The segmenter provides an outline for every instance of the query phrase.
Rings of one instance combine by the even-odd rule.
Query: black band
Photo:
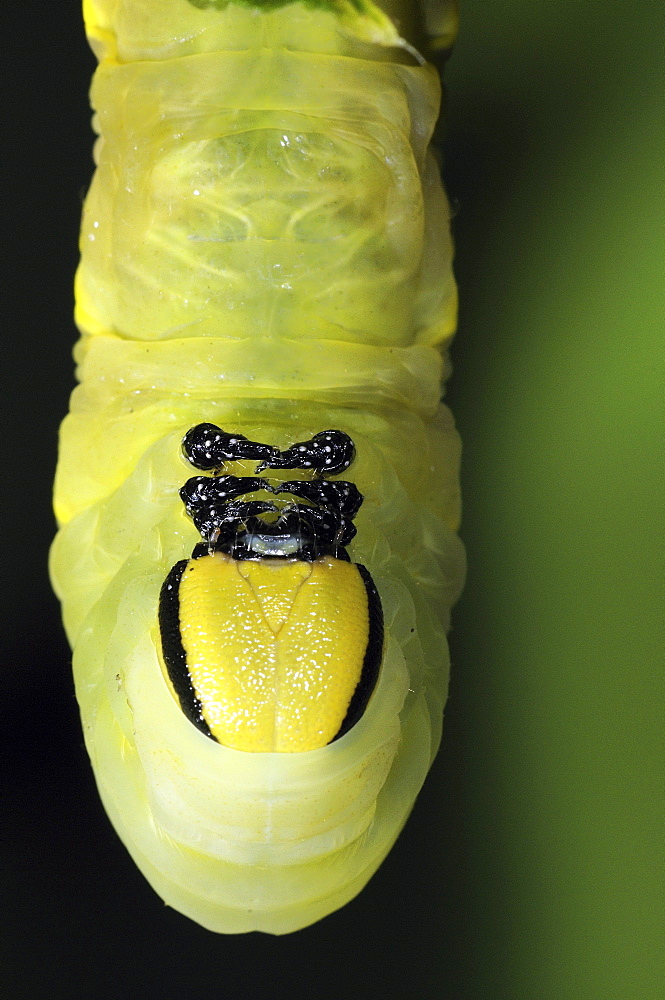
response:
[[[179,700],[183,713],[205,735],[216,741],[203,715],[202,705],[195,692],[188,669],[186,653],[182,644],[180,625],[180,607],[179,592],[181,580],[189,561],[181,560],[172,567],[161,588],[159,604],[159,621],[163,656],[171,682]]]
[[[337,734],[330,742],[334,742],[351,729],[363,715],[371,695],[376,685],[383,656],[384,632],[384,624],[382,606],[378,591],[368,570],[362,564],[355,564],[365,584],[368,600],[369,631],[368,642],[360,678],[352,697],[345,717]]]

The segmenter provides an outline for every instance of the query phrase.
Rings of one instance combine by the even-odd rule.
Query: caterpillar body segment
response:
[[[93,85],[97,169],[85,204],[77,281],[78,385],[62,429],[54,504],[60,525],[50,565],[74,654],[74,673],[86,741],[105,808],[137,864],[163,899],[212,931],[290,933],[351,900],[376,870],[405,822],[439,742],[448,671],[445,631],[465,570],[457,534],[459,443],[451,416],[438,399],[456,312],[447,203],[428,144],[438,110],[440,85],[432,68],[418,63],[386,15],[370,4],[293,4],[267,8],[184,0],[85,0],[86,26],[100,63]],[[165,633],[179,638],[184,682],[179,682]],[[177,604],[165,604],[164,586],[179,565]],[[219,432],[218,452],[208,452],[201,425]],[[295,696],[298,661],[312,669]],[[181,591],[185,568],[197,586]]]

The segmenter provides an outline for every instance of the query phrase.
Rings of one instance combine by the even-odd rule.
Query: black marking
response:
[[[337,509],[346,518],[353,520],[364,500],[354,483],[339,480],[333,482],[322,480],[296,480],[282,483],[281,488],[272,490],[277,496],[286,493],[301,497],[321,507]]]
[[[254,476],[215,475],[191,477],[179,491],[187,512],[208,545],[208,551],[224,551],[236,559],[256,559],[262,556],[300,558],[309,561],[327,554],[347,559],[345,549],[357,532],[352,521],[364,500],[354,483],[340,480],[332,482],[320,477],[336,474],[349,466],[355,455],[355,447],[350,437],[340,430],[322,431],[307,441],[299,442],[282,452],[269,446],[249,441],[240,434],[232,435],[209,423],[201,423],[190,429],[183,440],[183,449],[190,462],[200,468],[219,473],[225,461],[263,457],[256,469],[309,468],[317,475],[316,479],[280,481]],[[280,498],[277,504],[256,498],[242,501],[238,498],[262,491]],[[284,498],[289,495],[307,502],[299,503]],[[265,514],[277,515],[265,520]]]
[[[197,511],[209,506],[222,504],[241,496],[260,490],[272,491],[270,484],[264,479],[257,477],[238,477],[230,475],[223,475],[214,478],[203,476],[197,476],[189,479],[179,491],[180,496],[188,512]]]
[[[218,541],[231,541],[248,528],[243,529],[243,525],[247,526],[259,515],[266,513],[274,513],[277,509],[274,504],[262,501],[232,501],[226,504],[222,504],[219,508],[212,507],[191,514],[194,523],[202,536],[212,543]]]
[[[361,718],[367,706],[370,697],[376,685],[383,656],[384,632],[383,612],[380,597],[377,589],[368,570],[362,564],[355,564],[365,584],[368,600],[369,633],[367,646],[360,678],[352,697],[345,717],[337,734],[330,742],[334,742],[351,729]]]
[[[159,621],[163,656],[171,682],[179,700],[183,713],[204,734],[217,742],[204,717],[202,705],[193,686],[187,663],[186,653],[183,646],[180,628],[180,607],[179,592],[181,580],[189,561],[181,560],[172,567],[162,586],[159,601]]]
[[[355,525],[341,515],[339,511],[299,504],[291,504],[285,509],[278,522],[282,530],[293,532],[299,532],[306,538],[311,538],[314,544],[320,548],[337,546],[344,547],[350,543],[357,531]]]
[[[213,476],[198,476],[190,478],[181,489],[180,494],[187,511],[208,546],[208,551],[224,551],[236,559],[255,559],[261,556],[299,558],[309,561],[328,554],[348,560],[345,548],[357,533],[353,520],[364,499],[353,483],[344,481],[329,482],[322,477],[338,474],[351,464],[355,456],[355,447],[350,437],[342,431],[332,429],[320,432],[307,441],[298,442],[284,451],[252,441],[239,434],[229,434],[212,423],[201,423],[190,429],[183,439],[183,450],[188,460],[199,469],[213,472]],[[280,482],[256,476],[220,475],[224,462],[258,459],[257,473],[264,469],[308,469],[315,473],[315,479]],[[238,498],[261,491],[280,497],[277,504],[263,500]],[[289,494],[307,502],[301,503],[280,499]],[[261,515],[275,515],[266,519]]]
[[[355,447],[351,438],[342,431],[330,429],[318,433],[307,441],[297,442],[287,449],[268,460],[263,460],[256,470],[257,474],[267,468],[276,469],[312,469],[324,476],[332,476],[344,472],[352,463],[355,457]]]
[[[258,460],[269,461],[279,456],[279,450],[271,446],[249,440],[241,434],[230,434],[212,423],[201,423],[190,429],[184,437],[182,445],[184,455],[193,466],[203,471],[218,471],[228,461]]]

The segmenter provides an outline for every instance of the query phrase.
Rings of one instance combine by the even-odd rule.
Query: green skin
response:
[[[313,922],[353,898],[379,865],[404,823],[438,746],[449,671],[445,631],[465,570],[457,536],[459,443],[450,414],[439,402],[445,347],[454,329],[456,304],[447,205],[428,143],[439,105],[438,79],[431,67],[416,65],[379,9],[344,5],[340,15],[293,5],[257,15],[254,9],[158,0],[128,0],[118,5],[99,0],[86,9],[88,34],[101,60],[91,92],[102,137],[83,217],[77,299],[79,380],[63,429],[54,503],[61,527],[52,550],[52,574],[74,651],[75,678],[87,744],[106,809],[138,865],[165,901],[214,931],[286,933]],[[339,427],[356,441],[353,479],[365,498],[349,555],[369,568],[384,605],[386,644],[381,678],[362,721],[333,746],[300,754],[248,754],[215,745],[187,721],[163,681],[156,614],[160,585],[174,562],[189,556],[198,534],[183,512],[177,490],[190,474],[179,452],[183,433],[202,420],[282,448],[328,427]]]

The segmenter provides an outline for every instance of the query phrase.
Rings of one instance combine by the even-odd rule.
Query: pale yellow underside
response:
[[[365,586],[356,565],[329,557],[311,563],[276,559],[240,562],[220,553],[189,561],[180,584],[180,630],[192,682],[211,732],[221,744],[239,750],[255,752],[290,752],[311,750],[327,745],[339,731],[361,674],[369,635],[368,599]]]

